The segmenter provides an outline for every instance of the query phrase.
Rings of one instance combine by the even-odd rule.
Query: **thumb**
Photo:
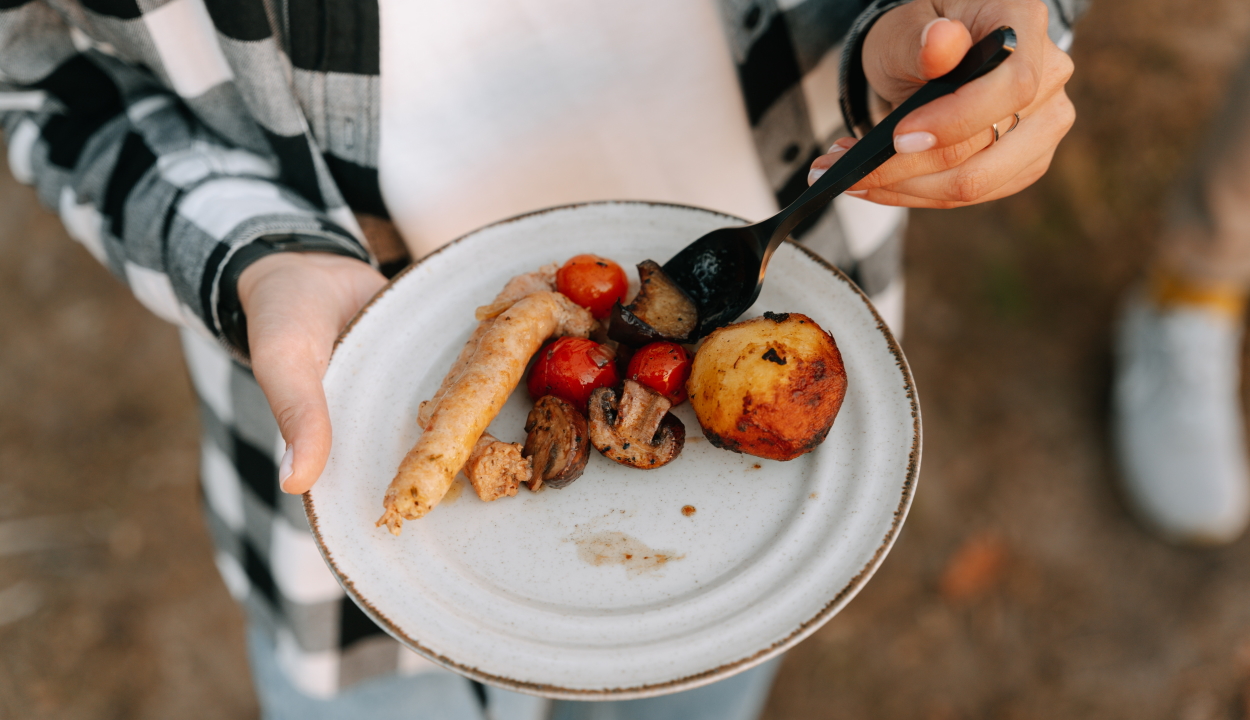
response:
[[[328,459],[332,439],[330,417],[322,383],[323,365],[308,348],[303,352],[277,352],[271,348],[256,348],[253,352],[253,370],[277,421],[286,449],[279,468],[279,482],[284,493],[301,494],[309,490],[319,477]]]
[[[954,69],[972,46],[972,40],[969,31],[960,21],[937,17],[924,26],[920,35],[920,48],[917,54],[916,66],[919,77],[925,80],[930,80],[941,76]]]
[[[352,316],[387,280],[367,264],[351,258],[317,253],[280,253],[262,257],[239,276],[239,295],[248,319],[248,335],[253,373],[267,399],[287,446],[279,468],[279,484],[286,493],[301,494],[312,488],[325,466],[331,449],[331,425],[322,379],[329,362],[336,336]]]
[[[930,3],[913,2],[886,13],[874,25],[865,39],[864,52],[864,68],[870,84],[885,99],[896,105],[912,93],[917,85],[945,74],[954,68],[972,45],[972,38],[966,26],[960,21],[938,16]]]

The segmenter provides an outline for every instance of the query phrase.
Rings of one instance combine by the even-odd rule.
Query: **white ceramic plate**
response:
[[[910,505],[920,463],[921,427],[917,397],[907,363],[892,336],[861,292],[838,271],[790,243],[775,253],[761,297],[744,318],[770,311],[806,313],[833,334],[844,358],[850,386],[828,440],[813,452],[785,463],[718,450],[704,439],[688,403],[676,409],[689,434],[683,453],[666,467],[648,471],[628,469],[593,452],[584,475],[569,487],[482,503],[461,479],[447,499],[423,519],[405,522],[400,538],[376,527],[385,488],[419,433],[415,418],[419,402],[431,396],[474,326],[474,308],[490,301],[509,277],[588,251],[611,257],[627,268],[647,257],[662,262],[705,231],[742,221],[702,209],[645,203],[594,203],[538,212],[483,228],[433,254],[397,278],[359,315],[337,346],[324,381],[334,429],[334,445],[326,471],[304,502],[318,545],[348,594],[380,625],[421,655],[479,681],[544,696],[577,699],[620,699],[658,695],[708,684],[760,663],[813,633],[860,590],[892,546]],[[522,383],[489,430],[503,440],[523,441],[523,424],[531,404]]]

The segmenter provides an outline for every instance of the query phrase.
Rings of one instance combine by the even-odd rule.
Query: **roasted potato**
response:
[[[841,355],[832,336],[806,315],[766,313],[761,317],[720,328],[707,337],[695,356],[686,390],[707,439],[718,447],[775,460],[793,460],[823,442],[841,406],[848,383]]]

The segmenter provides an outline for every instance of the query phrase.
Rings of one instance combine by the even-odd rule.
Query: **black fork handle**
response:
[[[895,109],[869,132],[797,199],[767,222],[772,225],[770,242],[763,256],[764,263],[798,224],[895,155],[893,133],[898,123],[914,110],[934,100],[954,92],[960,87],[986,74],[996,68],[1015,51],[1016,35],[1012,27],[1002,26],[971,47],[959,64],[950,72],[925,84]]]

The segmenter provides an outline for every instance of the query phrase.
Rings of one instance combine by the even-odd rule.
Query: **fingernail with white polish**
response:
[[[921,41],[921,48],[924,48],[927,44],[927,37],[931,28],[936,24],[940,22],[949,22],[949,18],[939,17],[926,24],[922,30]]]
[[[866,190],[848,190],[843,193],[847,195],[859,198],[865,198],[869,192]]]
[[[290,478],[293,473],[293,445],[288,444],[280,462],[279,475],[279,483],[283,490],[286,491],[285,483]]]
[[[902,154],[915,153],[926,151],[932,148],[936,144],[937,140],[933,134],[926,132],[913,132],[894,137],[894,145],[897,152]]]
[[[845,152],[847,148],[841,146],[835,143],[827,150],[826,154],[836,154],[840,153]]]
[[[807,179],[809,186],[815,183],[825,173],[827,169],[820,169],[814,168],[809,171]]]

